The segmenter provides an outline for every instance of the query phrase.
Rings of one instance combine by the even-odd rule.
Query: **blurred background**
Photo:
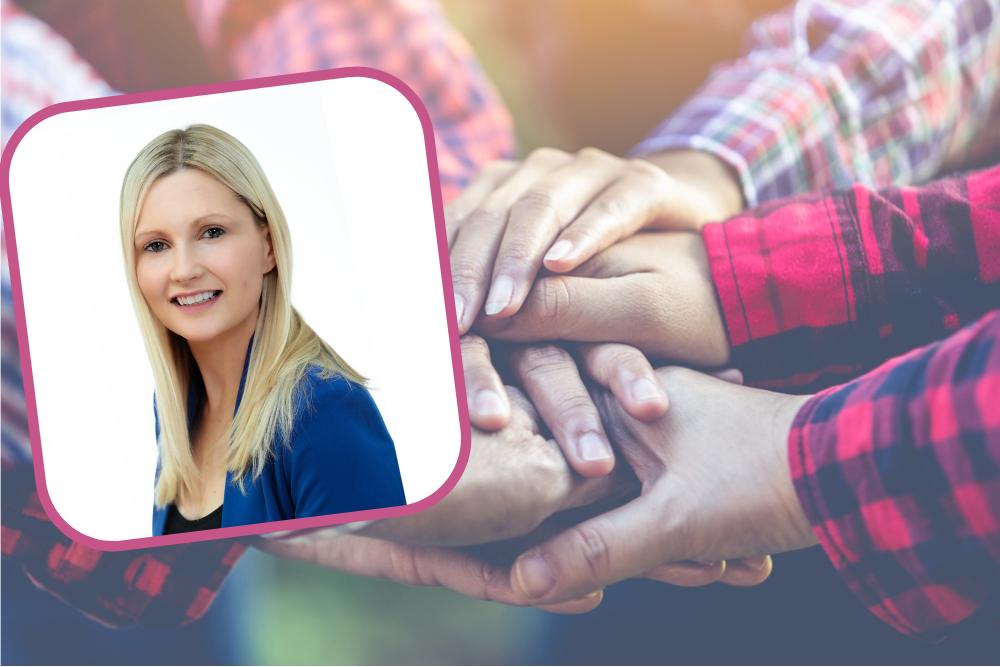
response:
[[[774,574],[762,587],[683,589],[648,581],[626,582],[607,590],[602,608],[584,617],[562,617],[471,600],[442,589],[420,589],[355,577],[251,551],[240,561],[205,618],[176,631],[155,632],[139,628],[111,630],[94,623],[49,594],[36,590],[16,563],[2,562],[2,661],[6,664],[369,664],[785,663],[988,664],[1000,656],[997,637],[974,633],[934,646],[904,638],[877,620],[848,591],[821,552],[808,550],[776,558]],[[621,155],[696,88],[714,63],[738,55],[741,37],[754,18],[787,4],[782,0],[487,0],[475,2],[448,0],[443,5],[447,18],[467,38],[514,119],[521,155],[543,145],[572,151],[590,145]],[[20,0],[17,5],[53,26],[76,26],[66,38],[116,91],[137,92],[222,80],[201,47],[181,0],[129,1]]]

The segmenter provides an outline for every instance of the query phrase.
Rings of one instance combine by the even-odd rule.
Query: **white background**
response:
[[[215,125],[244,142],[262,165],[288,220],[293,243],[292,301],[307,322],[357,370],[371,379],[372,394],[394,440],[408,503],[419,501],[440,488],[457,462],[461,437],[423,135],[418,116],[403,96],[386,84],[365,78],[350,78],[56,115],[33,128],[17,146],[10,170],[11,198],[47,488],[56,510],[72,527],[95,539],[116,540],[150,536],[156,452],[152,403],[154,381],[128,294],[120,245],[118,209],[121,184],[128,165],[143,146],[164,131],[196,123]]]

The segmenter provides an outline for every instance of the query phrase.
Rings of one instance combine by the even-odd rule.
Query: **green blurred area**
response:
[[[530,661],[531,650],[544,623],[544,611],[514,608],[471,599],[441,588],[414,588],[382,580],[367,579],[250,551],[237,567],[247,568],[256,581],[252,600],[244,600],[242,625],[246,633],[246,659],[253,664],[293,665],[298,664],[391,664],[420,665],[443,664],[513,664]]]

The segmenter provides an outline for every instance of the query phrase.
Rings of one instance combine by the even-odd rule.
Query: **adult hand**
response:
[[[796,397],[743,387],[682,368],[659,369],[660,380],[673,398],[671,410],[659,421],[644,423],[630,418],[606,392],[596,398],[613,437],[642,483],[642,495],[626,505],[579,524],[521,555],[515,564],[513,587],[529,603],[546,605],[583,596],[624,578],[657,574],[665,563],[756,557],[814,545],[817,541],[796,497],[787,458],[787,438],[793,418],[808,397]],[[747,568],[740,583],[755,584],[767,576],[767,567],[756,574]]]
[[[504,319],[481,317],[476,322],[477,331],[488,337],[520,342],[560,340],[588,342],[617,342],[631,345],[648,355],[683,363],[716,367],[726,364],[731,356],[725,324],[718,304],[703,242],[699,234],[673,232],[640,234],[612,246],[567,275],[548,275],[536,281],[523,308],[514,316]]]
[[[586,477],[598,477],[609,474],[615,463],[613,451],[602,426],[599,414],[582,379],[576,362],[566,350],[552,345],[542,346],[521,346],[511,351],[502,365],[509,366],[514,379],[525,391],[558,444],[573,470]],[[630,416],[645,420],[659,418],[667,409],[666,395],[647,359],[636,349],[623,345],[582,345],[579,356],[585,372],[603,386],[610,388]],[[510,407],[503,384],[491,360],[489,348],[484,340],[471,334],[461,337],[467,394],[472,425],[484,430],[495,430],[508,424]]]
[[[456,549],[403,544],[362,536],[346,535],[327,540],[301,543],[288,543],[270,539],[254,538],[253,545],[259,549],[282,557],[306,562],[364,577],[390,580],[410,586],[443,586],[473,598],[518,606],[526,606],[525,601],[512,590],[509,566],[494,565]],[[601,593],[597,592],[581,599],[553,605],[539,605],[540,608],[559,613],[580,613],[592,610],[601,602]]]
[[[466,332],[483,306],[487,315],[506,318],[519,310],[541,266],[558,273],[571,270],[601,250],[643,228],[697,231],[707,222],[725,219],[742,209],[742,192],[732,171],[711,154],[690,150],[669,151],[639,160],[626,160],[589,147],[573,155],[554,149],[538,149],[522,162],[497,162],[487,165],[467,189],[445,208],[459,329]]]
[[[404,542],[438,546],[475,545],[521,536],[534,530],[547,518],[560,511],[589,504],[608,497],[622,497],[635,487],[634,477],[616,474],[594,479],[583,478],[572,471],[556,443],[541,436],[538,417],[533,407],[517,389],[509,388],[506,393],[513,412],[508,424],[499,431],[488,433],[473,429],[470,455],[466,469],[455,488],[442,500],[432,507],[416,514],[377,521],[363,532],[368,535]]]

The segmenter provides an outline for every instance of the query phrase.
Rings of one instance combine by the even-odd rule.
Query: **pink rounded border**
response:
[[[416,94],[401,80],[382,71],[366,67],[343,68],[92,99],[60,103],[44,108],[22,123],[12,135],[0,160],[0,193],[22,371],[36,483],[40,502],[49,518],[65,535],[86,546],[103,551],[117,551],[246,536],[282,531],[324,527],[346,523],[414,514],[432,506],[444,498],[456,485],[467,465],[471,444],[471,431],[457,323],[434,135],[428,112]],[[403,506],[218,529],[199,533],[109,541],[92,538],[71,527],[54,508],[46,488],[35,397],[10,195],[9,173],[12,156],[23,137],[35,126],[47,118],[63,113],[320,81],[363,76],[387,84],[406,98],[419,118],[423,129],[438,247],[459,415],[462,432],[458,461],[450,476],[438,490],[423,500]]]

